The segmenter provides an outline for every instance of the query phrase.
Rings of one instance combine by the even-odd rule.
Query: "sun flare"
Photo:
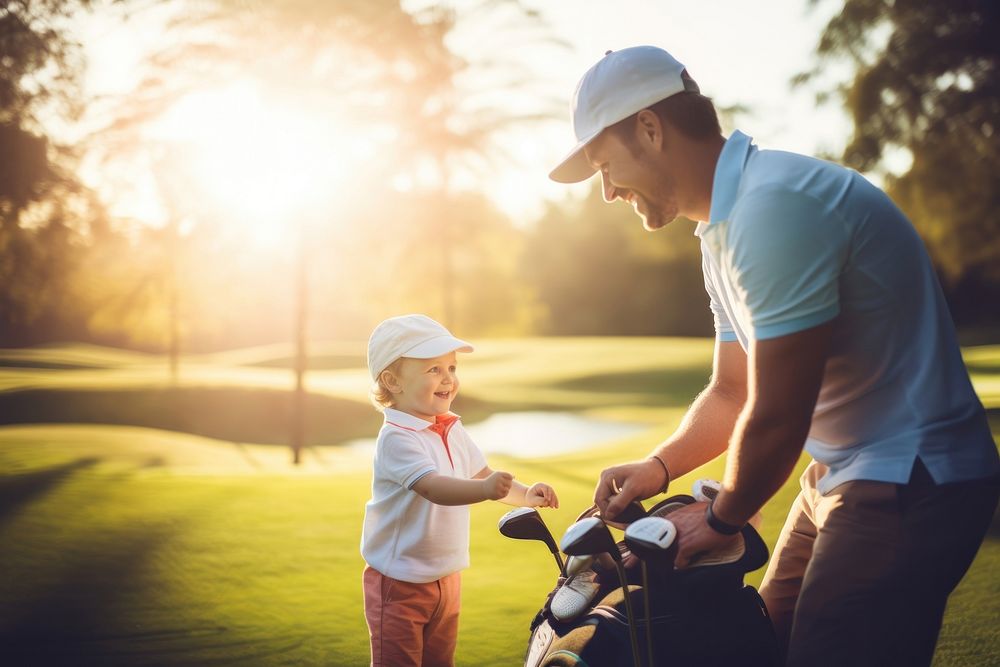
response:
[[[276,99],[252,81],[240,81],[222,89],[189,94],[179,100],[151,128],[146,138],[165,148],[160,178],[170,183],[171,196],[199,200],[200,207],[245,226],[250,237],[258,242],[270,243],[287,234],[291,222],[335,202],[343,192],[349,163],[372,155],[372,139],[337,120],[290,101]]]

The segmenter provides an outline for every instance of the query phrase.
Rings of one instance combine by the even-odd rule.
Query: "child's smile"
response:
[[[457,352],[451,352],[433,359],[417,359],[404,357],[396,375],[398,390],[393,392],[394,396],[395,408],[420,418],[433,422],[437,416],[448,412],[454,399],[458,392],[459,382],[456,372],[457,368]]]

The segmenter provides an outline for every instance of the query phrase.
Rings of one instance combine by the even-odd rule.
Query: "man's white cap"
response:
[[[578,84],[571,103],[574,133],[577,139],[577,145],[549,175],[552,180],[564,183],[573,183],[585,180],[597,171],[586,159],[584,147],[606,128],[668,97],[685,91],[699,92],[697,84],[689,77],[683,65],[665,50],[651,46],[638,46],[615,51],[608,51],[602,59],[587,71]]]
[[[429,317],[419,314],[410,314],[390,318],[380,323],[374,330],[369,339],[367,357],[369,371],[373,381],[377,381],[379,374],[398,358],[403,357],[422,359],[434,358],[453,351],[470,352],[474,350],[472,345],[455,337],[442,325]]]

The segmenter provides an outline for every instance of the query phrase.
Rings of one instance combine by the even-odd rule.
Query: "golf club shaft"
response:
[[[645,619],[646,620],[645,633],[647,648],[648,660],[647,667],[655,667],[652,633],[650,592],[646,562],[643,559],[641,562]]]
[[[634,667],[642,667],[635,625],[635,617],[631,602],[625,570],[623,565],[620,560],[615,560],[618,572],[624,597],[632,650]]]
[[[564,563],[560,556],[558,551],[552,551],[553,556],[555,559],[561,573],[564,578],[567,577],[567,574]]]

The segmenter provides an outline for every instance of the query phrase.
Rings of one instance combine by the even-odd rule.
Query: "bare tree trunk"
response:
[[[168,357],[170,380],[171,384],[177,386],[179,378],[180,332],[180,292],[178,284],[178,273],[177,266],[179,259],[180,244],[179,233],[175,222],[169,239],[167,279],[168,301]]]
[[[171,272],[169,290],[169,337],[168,348],[170,379],[172,385],[178,385],[179,375],[180,337],[179,312],[179,291],[176,282],[176,276],[173,270]]]
[[[442,268],[443,312],[444,326],[451,331],[455,326],[455,308],[454,279],[452,227],[450,219],[446,214],[441,217],[442,241]]]
[[[452,331],[456,325],[454,273],[454,246],[452,218],[453,208],[442,202],[447,202],[450,190],[451,176],[447,155],[442,154],[437,157],[439,173],[442,179],[442,196],[438,204],[438,222],[442,252],[442,307],[443,323],[445,327]]]
[[[295,387],[293,399],[291,445],[293,453],[293,462],[296,466],[301,463],[302,450],[305,443],[305,421],[306,415],[304,378],[307,368],[307,323],[308,289],[307,252],[304,224],[299,229],[299,242],[297,256],[295,330],[296,352],[294,371],[295,375]]]

